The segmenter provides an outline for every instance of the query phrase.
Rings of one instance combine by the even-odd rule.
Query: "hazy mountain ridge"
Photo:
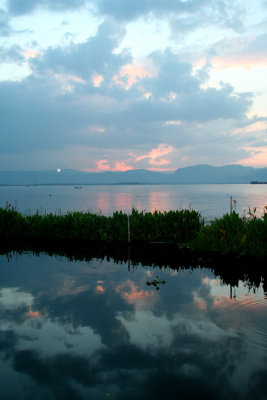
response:
[[[71,184],[75,185],[98,184],[169,184],[224,183],[249,183],[252,181],[267,181],[267,168],[262,168],[246,167],[238,165],[229,165],[218,167],[202,164],[188,167],[180,168],[172,173],[157,172],[141,169],[116,172],[112,171],[96,172],[93,173],[67,169],[60,172],[54,171],[0,171],[0,185],[58,185]]]

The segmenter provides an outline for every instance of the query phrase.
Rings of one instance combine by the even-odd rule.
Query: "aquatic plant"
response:
[[[65,215],[57,215],[51,214],[43,215],[37,214],[24,216],[11,207],[0,208],[0,239],[17,241],[40,242],[60,242],[91,243],[95,242],[110,243],[128,243],[128,218],[130,229],[130,237],[131,243],[164,243],[173,244],[181,248],[188,248],[199,251],[218,252],[229,254],[251,255],[259,257],[267,256],[267,212],[265,211],[262,217],[256,217],[256,210],[249,210],[247,217],[241,217],[234,211],[205,225],[203,219],[199,213],[193,210],[187,210],[145,212],[133,209],[129,216],[121,211],[117,211],[111,216],[98,215],[88,212],[70,212]]]
[[[224,253],[237,253],[241,255],[266,256],[267,254],[267,212],[260,218],[256,216],[256,208],[253,211],[249,210],[247,217],[241,217],[235,212],[225,215],[221,218],[217,218],[208,225],[202,227],[190,244],[191,248],[204,251],[218,251]]]
[[[65,215],[57,215],[51,214],[43,215],[37,214],[23,216],[18,212],[12,209],[1,209],[0,218],[0,236],[5,237],[16,237],[52,239],[62,240],[66,239],[73,240],[77,240],[126,242],[128,239],[128,218],[127,214],[118,211],[109,217],[90,213],[76,212],[70,212]],[[129,217],[131,242],[148,242],[155,241],[181,244],[179,245],[187,244],[195,235],[199,230],[203,222],[200,214],[192,210],[182,210],[176,211],[147,213],[133,209]]]
[[[160,280],[158,276],[156,276],[155,279],[148,281],[146,283],[147,286],[153,285],[157,290],[159,290],[159,286],[160,284],[164,284],[167,282],[164,280]]]

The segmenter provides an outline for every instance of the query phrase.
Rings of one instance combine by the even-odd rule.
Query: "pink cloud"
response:
[[[113,80],[116,84],[121,85],[126,89],[128,89],[134,85],[136,83],[142,79],[146,77],[153,77],[152,73],[147,70],[143,66],[135,64],[126,64],[120,68],[119,74],[114,76]],[[151,95],[150,92],[149,95]]]
[[[98,160],[97,163],[97,170],[102,171],[107,171],[111,170],[111,167],[109,163],[108,165],[108,160],[106,159],[102,159],[104,160]]]
[[[267,66],[267,56],[263,56],[262,54],[254,54],[248,55],[244,54],[235,54],[237,55],[231,54],[233,55],[226,56],[225,58],[217,57],[213,58],[212,63],[215,68],[222,69],[227,69],[241,67],[245,69],[249,70],[255,67],[262,66],[262,65]]]
[[[263,146],[265,147],[244,147],[243,149],[247,151],[250,155],[247,157],[236,162],[235,164],[240,164],[246,166],[250,166],[262,168],[267,167],[267,146]]]
[[[100,87],[102,83],[104,80],[104,79],[103,75],[95,73],[92,77],[93,85],[95,87]]]
[[[107,159],[102,159],[104,160],[98,160],[97,163],[97,171],[124,171],[131,170],[134,168],[130,165],[128,165],[123,161],[115,161],[115,163],[113,167],[111,164],[109,164]]]
[[[144,95],[144,96],[147,100],[151,98],[152,97],[152,93],[150,92],[146,92]]]
[[[61,74],[58,73],[54,74],[54,78],[61,83],[63,91],[65,92],[69,92],[73,91],[74,87],[75,87],[74,83],[85,83],[85,81],[80,77],[75,75],[69,74]]]
[[[155,292],[151,290],[144,290],[141,288],[139,289],[132,281],[128,280],[126,282],[122,284],[117,286],[114,290],[129,302],[134,304],[137,302],[145,302],[147,298],[153,297],[155,294]]]
[[[40,53],[36,51],[27,50],[24,50],[23,49],[22,54],[25,58],[25,59],[29,60],[28,59],[36,58]]]
[[[54,74],[54,77],[58,80],[62,82],[71,82],[69,81],[80,83],[85,83],[85,81],[80,77],[75,75],[69,74]]]
[[[226,69],[239,67],[244,68],[249,70],[252,68],[264,65],[265,67],[267,64],[267,57],[265,48],[262,47],[262,36],[254,38],[229,39],[227,38],[222,41],[216,45],[217,56],[212,57],[212,63],[215,68]]]
[[[165,159],[162,159],[161,157],[170,153],[174,150],[173,146],[169,146],[166,144],[159,144],[157,148],[152,149],[149,153],[138,157],[136,157],[135,161],[139,162],[140,161],[147,158],[149,159],[149,164],[156,165],[164,165],[169,164],[169,161]],[[158,160],[156,159],[161,158]]]
[[[27,317],[34,318],[40,318],[41,316],[40,312],[38,311],[34,311],[30,310],[26,315]]]
[[[249,125],[246,127],[238,128],[233,130],[233,133],[236,134],[252,133],[256,132],[265,131],[267,128],[267,121],[258,121],[255,123],[253,123]]]
[[[149,164],[152,165],[159,166],[166,165],[170,164],[170,161],[166,159],[161,158],[161,159],[158,160],[152,159],[149,160]]]
[[[116,171],[124,171],[131,170],[134,168],[130,165],[128,165],[123,161],[118,161],[116,162],[115,163],[115,167],[111,170]]]

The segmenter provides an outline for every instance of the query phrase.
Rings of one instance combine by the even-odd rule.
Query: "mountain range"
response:
[[[246,167],[238,165],[229,165],[218,167],[202,164],[188,167],[180,168],[172,172],[158,172],[142,169],[130,170],[122,172],[107,171],[101,172],[86,172],[69,169],[58,171],[51,170],[47,171],[0,171],[0,185],[65,185],[69,184],[74,185],[103,184],[197,184],[206,184],[249,183],[253,181],[262,182],[267,182],[267,168],[262,168]]]

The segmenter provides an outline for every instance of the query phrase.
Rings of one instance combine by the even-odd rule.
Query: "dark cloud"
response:
[[[178,391],[181,398],[193,398],[197,395],[198,399],[215,399],[240,398],[238,392],[231,387],[227,371],[223,373],[219,371],[220,367],[209,359],[203,359],[196,352],[185,355],[175,347],[171,354],[176,361],[172,362],[165,352],[157,351],[153,353],[128,344],[108,349],[98,354],[93,358],[77,356],[70,354],[64,354],[49,358],[43,358],[36,352],[30,350],[18,351],[14,358],[14,366],[15,370],[25,376],[25,373],[34,383],[25,390],[25,397],[31,394],[38,397],[45,392],[51,397],[80,399],[87,398],[97,399],[101,396],[112,397],[119,399],[159,399],[163,398],[170,400]],[[197,364],[201,364],[202,368],[199,371]],[[216,380],[209,379],[213,376]]]
[[[267,33],[265,33],[258,36],[253,40],[250,42],[247,49],[249,54],[261,54],[264,56],[266,56],[267,46]]]
[[[168,17],[173,33],[181,32],[183,33],[189,30],[194,30],[200,26],[213,25],[219,25],[226,26],[234,30],[241,30],[243,26],[243,22],[245,15],[244,7],[236,3],[229,0],[215,0],[212,4],[207,0],[191,0],[187,1],[179,0],[138,0],[134,1],[128,0],[97,0],[93,2],[89,0],[59,0],[56,2],[52,0],[8,0],[7,5],[10,14],[16,16],[30,13],[39,8],[48,9],[55,12],[74,9],[88,6],[94,9],[98,15],[111,17],[122,22],[132,21],[141,17],[150,15],[157,18]]]
[[[75,296],[64,296],[59,303],[58,299],[52,300],[42,298],[39,300],[42,307],[45,301],[47,310],[53,313],[55,321],[60,321],[63,323],[71,323],[74,328],[77,329],[82,326],[90,326],[94,332],[100,335],[102,343],[108,346],[114,346],[120,343],[127,342],[129,339],[129,335],[127,331],[121,323],[116,317],[118,312],[125,314],[133,312],[133,306],[125,302],[118,293],[117,294],[107,282],[105,285],[105,293],[100,295],[95,293],[93,290],[84,292]],[[87,303],[86,309],[84,308]]]
[[[175,12],[176,13],[190,12],[197,8],[206,3],[205,0],[198,1],[194,0],[186,2],[179,0],[172,1],[160,0],[138,0],[133,2],[130,0],[123,1],[121,0],[113,0],[109,1],[103,0],[98,0],[97,4],[99,12],[108,15],[110,15],[117,19],[122,20],[132,20],[149,13],[157,13],[161,15],[165,13]]]
[[[119,44],[120,40],[124,34],[124,30],[119,28],[112,20],[107,20],[100,25],[95,36],[80,44],[72,44],[66,48],[49,48],[45,53],[41,59],[37,58],[32,60],[31,65],[34,71],[38,74],[44,74],[48,71],[55,73],[68,73],[75,74],[85,79],[91,79],[91,75],[96,72],[99,74],[105,74],[105,78],[112,76],[123,64],[130,61],[131,57],[126,53],[114,54],[113,52]]]
[[[81,7],[86,4],[86,0],[59,0],[55,1],[51,0],[8,0],[7,4],[10,14],[15,15],[21,15],[30,13],[37,8],[47,8],[53,11],[58,11],[69,10]]]
[[[182,20],[186,21],[185,25],[189,24],[193,28],[193,22],[197,27],[201,20],[200,16],[210,24],[217,23],[220,18],[221,23],[224,17],[229,23],[233,23],[234,16],[238,17],[237,6],[226,0],[224,1],[220,0],[214,1],[212,5],[206,0],[192,0],[188,1],[178,0],[138,0],[134,2],[130,0],[98,0],[96,2],[99,13],[113,17],[117,19],[126,21],[133,20],[142,16],[150,14],[161,18],[164,16],[173,16],[182,15]],[[192,20],[192,15],[199,16]]]
[[[178,32],[183,33],[194,30],[202,26],[212,25],[219,26],[226,26],[236,31],[242,30],[245,11],[243,6],[229,0],[215,0],[212,4],[206,0],[191,0],[187,1],[179,0],[138,0],[134,1],[128,0],[96,0],[98,12],[107,16],[111,16],[120,21],[131,21],[144,16],[150,15],[157,18],[168,17],[171,29],[174,34]]]
[[[147,90],[151,90],[152,94],[158,96],[163,96],[172,92],[179,93],[189,92],[191,93],[198,90],[201,82],[193,76],[192,71],[192,66],[190,63],[186,62],[180,60],[179,55],[173,53],[170,49],[167,49],[163,52],[158,51],[153,53],[149,56],[153,61],[154,65],[158,68],[158,72],[157,77],[150,79],[145,79],[144,85]]]
[[[195,96],[184,96],[180,101],[180,113],[182,120],[188,120],[203,121],[203,122],[222,118],[225,119],[240,119],[244,118],[251,105],[252,105],[251,94],[243,94],[235,95],[232,88],[227,85],[220,89],[210,88],[204,90],[200,90],[193,95]]]
[[[20,15],[29,13],[38,8],[47,8],[53,11],[69,10],[70,9],[79,8],[86,5],[94,5],[100,14],[113,17],[120,20],[131,20],[137,18],[142,15],[153,13],[159,16],[163,14],[193,12],[200,9],[210,3],[206,0],[193,0],[187,1],[177,0],[171,1],[173,0],[138,0],[134,1],[128,0],[97,0],[93,3],[89,0],[59,0],[55,2],[52,0],[8,0],[7,4],[10,13],[14,15]]]
[[[0,36],[8,36],[11,34],[12,30],[9,24],[9,19],[7,13],[2,9],[0,9]]]
[[[9,62],[19,64],[25,62],[25,58],[23,55],[22,50],[20,46],[14,45],[14,46],[7,48],[1,48],[0,51],[0,63]]]

